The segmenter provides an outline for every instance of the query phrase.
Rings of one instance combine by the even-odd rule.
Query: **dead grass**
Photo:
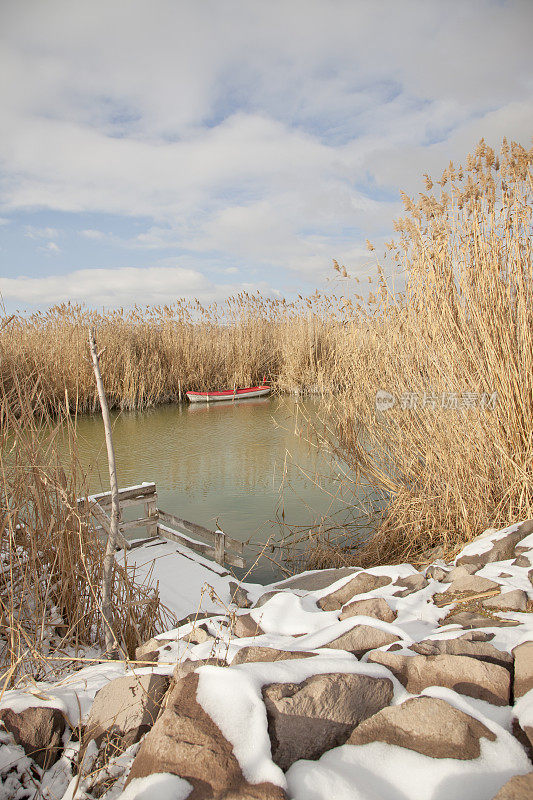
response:
[[[73,658],[71,667],[77,663],[76,656],[101,644],[103,637],[101,607],[101,577],[105,547],[90,525],[84,504],[78,504],[77,498],[83,495],[84,481],[77,464],[72,422],[59,408],[53,421],[44,407],[38,385],[30,396],[14,377],[12,390],[17,396],[0,394],[0,661],[5,687],[14,685],[24,678],[43,679],[63,670]],[[116,562],[113,583],[114,626],[118,647],[125,657],[132,656],[137,645],[165,627],[164,610],[160,606],[157,587],[137,583],[133,571]],[[56,449],[56,441],[66,433],[70,436],[71,462],[65,469]]]

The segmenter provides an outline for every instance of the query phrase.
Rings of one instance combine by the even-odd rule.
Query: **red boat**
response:
[[[238,399],[264,397],[270,393],[270,386],[263,383],[262,385],[253,387],[239,388],[218,391],[198,392],[187,392],[187,397],[190,403],[224,401],[230,401]]]

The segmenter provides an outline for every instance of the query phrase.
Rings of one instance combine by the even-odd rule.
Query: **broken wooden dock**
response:
[[[227,535],[221,530],[214,531],[157,508],[157,492],[155,483],[150,482],[120,489],[118,493],[121,514],[124,509],[134,506],[144,505],[144,516],[119,523],[119,545],[127,550],[160,539],[170,540],[213,560],[222,566],[226,563],[236,567],[244,567],[243,552],[243,543]],[[79,499],[80,506],[87,502],[88,509],[96,524],[94,529],[109,536],[111,523],[109,512],[111,508],[111,492],[104,492]],[[127,540],[126,533],[139,528],[147,528],[147,536],[139,539]]]

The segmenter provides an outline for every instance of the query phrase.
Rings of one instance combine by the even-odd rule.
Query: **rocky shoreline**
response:
[[[533,794],[533,524],[531,520],[499,531],[489,530],[462,551],[452,564],[437,560],[422,572],[409,565],[315,571],[268,586],[233,583],[229,575],[211,573],[203,564],[197,578],[215,587],[200,613],[194,613],[201,591],[189,601],[193,619],[137,648],[136,662],[112,662],[86,667],[55,684],[39,684],[5,692],[0,702],[0,798],[94,798],[219,800],[354,800],[442,800],[522,800]]]

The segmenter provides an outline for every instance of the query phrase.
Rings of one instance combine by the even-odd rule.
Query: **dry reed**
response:
[[[91,526],[85,503],[78,503],[77,497],[83,494],[84,481],[77,466],[72,422],[57,408],[53,421],[43,405],[40,387],[36,386],[30,396],[14,377],[12,395],[0,394],[0,664],[4,687],[28,678],[44,679],[65,668],[71,656],[73,667],[79,654],[101,645],[103,638],[101,607],[101,582],[104,546]],[[116,561],[113,583],[114,624],[119,648],[126,657],[133,656],[135,647],[171,622],[160,605],[157,587],[136,581],[134,571]],[[66,432],[70,435],[71,461],[66,469],[55,444]]]

